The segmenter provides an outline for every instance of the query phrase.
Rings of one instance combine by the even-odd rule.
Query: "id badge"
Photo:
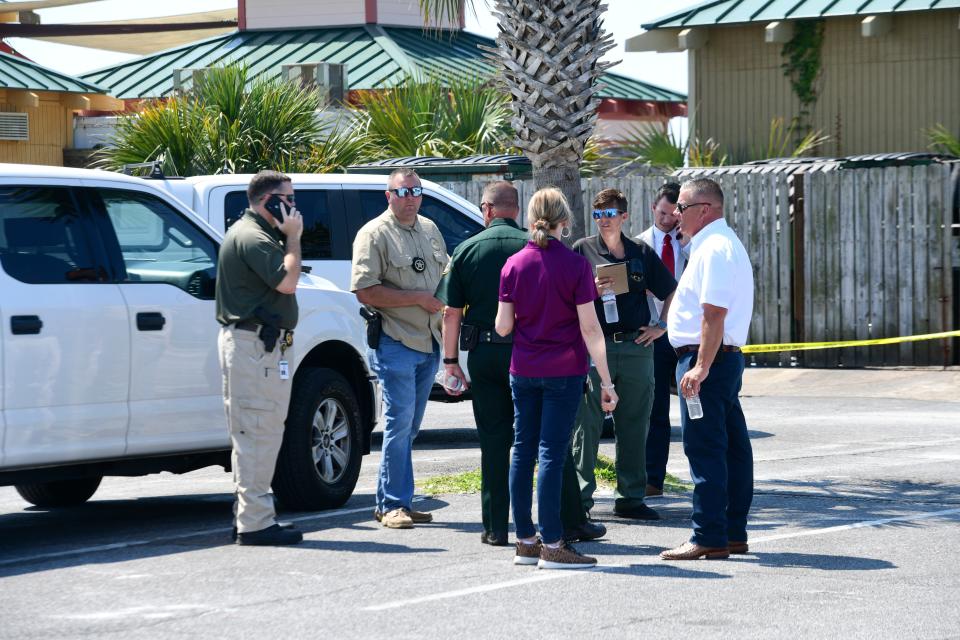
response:
[[[280,379],[285,380],[289,379],[289,363],[285,360],[281,360],[279,363],[279,367]]]

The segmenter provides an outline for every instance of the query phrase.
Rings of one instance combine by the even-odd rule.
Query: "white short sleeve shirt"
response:
[[[680,279],[668,316],[668,335],[672,347],[701,343],[703,304],[709,304],[727,309],[724,325],[723,345],[742,346],[746,344],[753,308],[753,274],[749,256],[740,240],[724,220],[720,219],[708,224],[691,239],[691,253],[689,261]]]

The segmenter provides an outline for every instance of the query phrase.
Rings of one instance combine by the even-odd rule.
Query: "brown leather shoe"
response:
[[[645,488],[645,497],[655,497],[662,496],[663,492],[662,488],[658,488],[652,485],[647,484]]]
[[[431,513],[426,512],[422,512],[416,511],[412,509],[408,509],[408,514],[411,518],[415,524],[419,524],[430,523],[433,521],[433,517]]]
[[[705,547],[692,542],[687,542],[676,548],[660,552],[660,557],[665,560],[696,560],[701,558],[710,559],[725,559],[729,557],[730,551],[726,548]]]
[[[748,543],[739,541],[728,541],[728,550],[730,554],[747,554],[749,551]]]

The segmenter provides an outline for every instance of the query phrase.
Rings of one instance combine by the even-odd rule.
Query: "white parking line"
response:
[[[1,566],[102,552],[122,549],[151,544],[160,543],[213,534],[220,534],[229,532],[230,528],[219,527],[180,534],[94,546],[6,559],[0,561]],[[284,521],[299,522],[331,518],[339,516],[365,512],[372,513],[373,505],[361,507],[331,511],[293,518],[284,518]],[[426,497],[416,497],[413,502],[417,502],[428,499]],[[373,489],[358,489],[355,491],[369,491]]]
[[[599,565],[596,569],[580,571],[573,570],[534,575],[530,577],[427,595],[405,600],[398,600],[361,608],[365,611],[379,611],[398,608],[406,606],[478,593],[495,591],[547,580],[564,578],[587,574],[596,573],[598,569],[609,568],[624,568],[632,566],[632,563],[617,563],[619,564]],[[960,514],[960,508],[867,521],[838,526],[750,539],[750,545],[778,540],[833,533],[857,528],[874,527],[893,522],[914,521],[956,514]]]

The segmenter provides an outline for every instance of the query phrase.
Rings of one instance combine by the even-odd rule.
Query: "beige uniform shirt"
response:
[[[436,225],[428,219],[419,215],[412,226],[402,226],[388,208],[384,213],[362,226],[354,241],[351,280],[351,290],[355,292],[376,285],[402,290],[435,291],[448,260],[444,239]],[[431,314],[418,305],[404,307],[378,308],[383,317],[383,331],[409,348],[426,353],[433,352],[433,341],[441,344],[442,313]]]

